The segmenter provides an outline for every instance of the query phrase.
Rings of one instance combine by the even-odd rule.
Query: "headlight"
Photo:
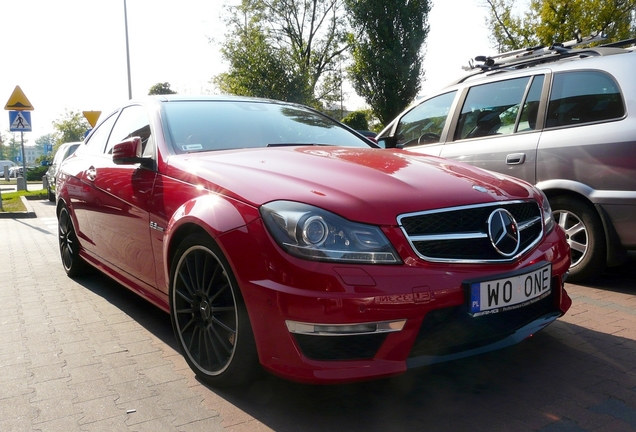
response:
[[[374,264],[396,264],[401,262],[389,241],[378,227],[352,222],[334,214],[313,206],[289,201],[275,201],[262,206],[260,211],[266,227],[279,245],[290,254],[301,258],[320,261],[350,262]]]
[[[543,191],[539,190],[543,198],[542,209],[542,213],[545,230],[546,235],[550,233],[554,228],[556,224],[552,211],[552,210],[547,197]]]

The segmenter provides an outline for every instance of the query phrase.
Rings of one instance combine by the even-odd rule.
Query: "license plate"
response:
[[[470,315],[477,316],[502,312],[526,306],[542,299],[549,295],[551,291],[551,264],[548,263],[525,273],[491,280],[471,282],[469,286],[470,298]]]

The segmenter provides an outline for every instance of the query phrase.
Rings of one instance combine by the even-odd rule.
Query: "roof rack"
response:
[[[478,56],[470,60],[468,67],[462,68],[469,71],[477,69],[481,71],[490,71],[505,67],[510,68],[518,68],[530,66],[535,64],[575,55],[585,55],[589,56],[609,54],[609,50],[598,50],[595,48],[614,48],[621,47],[635,43],[636,39],[630,39],[583,50],[572,50],[576,47],[607,39],[606,35],[599,32],[582,38],[579,33],[575,39],[566,42],[556,43],[548,47],[543,45],[515,50],[491,56]]]
[[[552,61],[556,61],[564,58],[577,56],[584,57],[608,55],[627,52],[621,48],[636,44],[636,38],[627,39],[594,47],[582,49],[572,49],[576,47],[607,39],[605,34],[599,33],[585,37],[581,37],[579,32],[576,39],[561,43],[556,43],[548,47],[543,45],[515,50],[491,56],[478,56],[473,59],[469,60],[469,66],[461,68],[472,72],[448,85],[459,84],[474,76],[488,71],[521,69]],[[481,64],[474,63],[479,61]]]

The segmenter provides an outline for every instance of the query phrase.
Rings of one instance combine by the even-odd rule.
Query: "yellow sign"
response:
[[[4,108],[5,110],[22,111],[30,111],[35,110],[19,86],[16,86],[13,92]]]
[[[101,114],[101,111],[83,111],[84,116],[88,121],[91,126],[91,127],[95,127],[96,124]]]

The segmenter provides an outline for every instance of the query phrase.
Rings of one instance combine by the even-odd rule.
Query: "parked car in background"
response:
[[[23,177],[23,175],[24,171],[22,166],[20,166],[16,165],[9,168],[9,178],[14,178]]]
[[[47,185],[47,191],[48,199],[53,202],[55,201],[56,181],[56,174],[61,163],[75,152],[81,143],[82,142],[71,142],[62,144],[59,146],[54,156],[53,160],[46,173]]]
[[[379,134],[378,141],[382,147],[395,147],[455,159],[479,167],[518,177],[536,185],[548,196],[558,224],[565,230],[571,249],[570,281],[580,281],[601,273],[605,267],[622,263],[628,250],[636,250],[636,81],[633,76],[636,65],[636,53],[633,48],[621,48],[633,44],[635,39],[593,48],[573,49],[579,41],[547,48],[538,47],[490,57],[481,57],[471,73],[453,85],[426,96],[399,116]]]
[[[312,383],[337,383],[394,375],[413,367],[474,355],[518,343],[564,314],[572,303],[563,287],[570,260],[565,234],[554,222],[548,201],[539,190],[523,181],[455,162],[401,150],[383,150],[336,121],[310,108],[283,102],[225,96],[191,97],[174,95],[131,101],[103,119],[58,171],[57,212],[62,265],[69,276],[76,276],[92,265],[170,314],[177,343],[189,366],[203,380],[214,385],[232,385],[251,379],[261,368],[288,379]]]
[[[0,160],[0,177],[4,177],[5,173],[4,172],[5,165],[10,171],[10,168],[15,166],[17,165],[13,162],[9,160]],[[9,171],[6,173],[9,174]]]
[[[366,137],[370,139],[375,142],[376,142],[376,135],[378,135],[374,132],[366,130],[357,130],[357,132]]]

